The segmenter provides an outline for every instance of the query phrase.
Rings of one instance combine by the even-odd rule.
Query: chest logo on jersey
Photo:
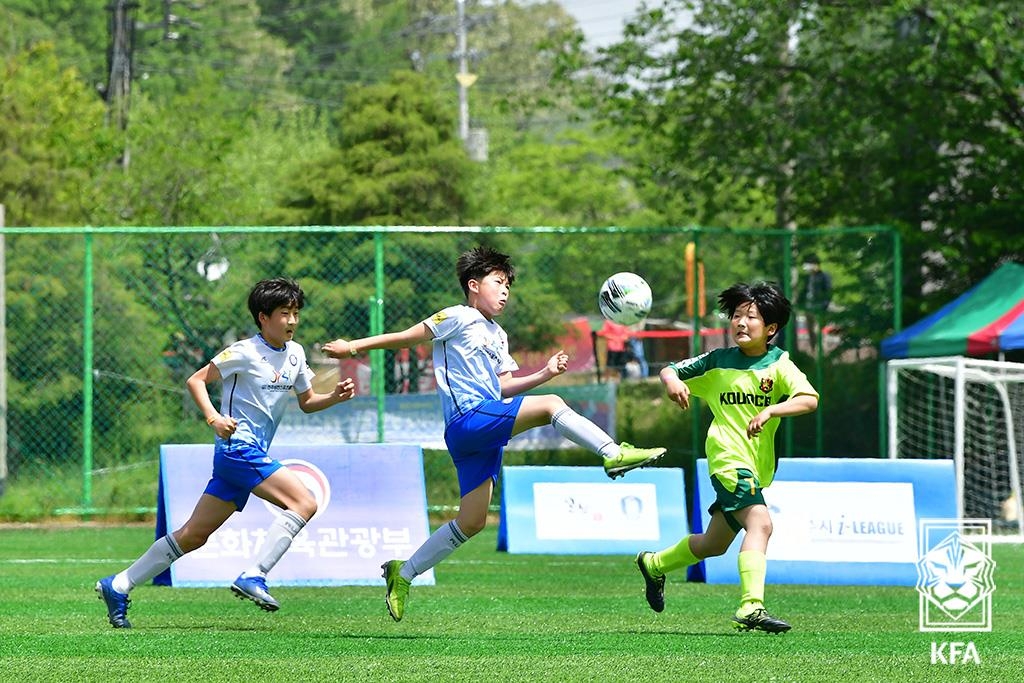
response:
[[[734,391],[720,392],[719,400],[722,405],[753,405],[757,407],[766,407],[770,405],[772,401],[771,396],[765,396]]]
[[[774,382],[772,378],[765,377],[760,379],[760,389],[762,392],[767,394],[772,392],[774,384]]]

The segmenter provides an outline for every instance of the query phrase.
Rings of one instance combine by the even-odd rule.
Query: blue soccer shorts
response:
[[[213,461],[213,474],[204,492],[222,500],[234,503],[239,512],[243,509],[252,490],[275,472],[282,467],[281,463],[273,459],[263,450],[250,444],[235,442],[226,443],[218,441],[215,449]]]
[[[470,411],[455,418],[446,426],[445,441],[457,471],[461,496],[468,494],[489,478],[496,482],[500,471],[504,447],[511,437],[514,423],[524,397],[518,396],[507,399],[483,401]]]

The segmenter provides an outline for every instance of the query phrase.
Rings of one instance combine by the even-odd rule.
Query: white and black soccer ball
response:
[[[600,288],[599,299],[599,306],[601,313],[605,318],[617,323],[625,325],[631,325],[645,319],[650,311],[652,303],[652,292],[648,283],[640,276],[631,272],[619,272],[609,277]]]

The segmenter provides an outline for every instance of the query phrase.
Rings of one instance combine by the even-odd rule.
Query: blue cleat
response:
[[[262,609],[269,612],[277,611],[281,605],[269,593],[267,587],[265,578],[261,576],[247,577],[239,576],[231,586],[232,592],[241,599],[249,599]]]
[[[95,591],[99,594],[99,598],[105,602],[108,613],[108,621],[115,628],[131,628],[131,624],[127,618],[127,611],[131,603],[128,595],[117,592],[112,586],[113,574],[98,581],[95,586]]]

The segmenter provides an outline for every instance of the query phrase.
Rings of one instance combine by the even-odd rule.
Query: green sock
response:
[[[661,551],[652,554],[649,559],[649,567],[655,575],[663,575],[670,571],[695,564],[701,560],[691,550],[689,544],[690,534],[674,545]]]
[[[746,616],[755,609],[763,606],[766,572],[766,557],[763,552],[756,550],[741,551],[738,555],[738,564],[741,592],[741,605],[736,616]]]

